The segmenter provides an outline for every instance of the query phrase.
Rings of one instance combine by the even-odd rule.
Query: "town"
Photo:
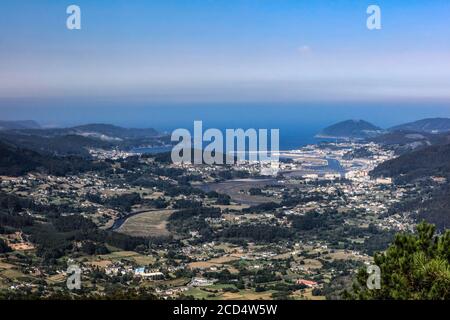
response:
[[[234,299],[320,299],[336,297],[351,284],[351,277],[360,267],[371,263],[374,252],[385,249],[396,231],[412,231],[414,222],[409,213],[392,212],[392,208],[417,195],[423,188],[415,184],[396,184],[389,178],[372,178],[370,173],[377,165],[394,157],[394,152],[375,143],[337,142],[305,146],[299,150],[281,151],[276,176],[261,176],[261,163],[253,161],[240,161],[232,165],[173,163],[165,156],[95,150],[96,159],[112,164],[107,169],[66,176],[56,176],[33,173],[18,177],[1,176],[1,192],[28,200],[32,205],[18,204],[19,200],[7,198],[4,203],[10,212],[31,217],[30,226],[20,230],[4,230],[0,236],[13,251],[0,258],[0,286],[18,292],[37,292],[47,294],[67,292],[65,285],[67,266],[78,265],[82,270],[82,292],[103,296],[123,287],[144,290],[159,298]],[[55,236],[43,240],[40,233],[55,230]],[[87,234],[95,229],[102,233],[95,236]],[[439,177],[435,177],[435,184],[443,183]]]

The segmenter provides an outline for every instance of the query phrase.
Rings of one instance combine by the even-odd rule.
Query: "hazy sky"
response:
[[[285,102],[312,101],[404,101],[429,100],[450,101],[450,0],[327,0],[153,0],[149,1],[109,0],[72,0],[0,0],[0,107],[16,99],[38,100],[76,98],[148,102],[169,101],[236,102],[281,101]],[[71,4],[80,5],[82,14],[82,30],[69,31],[66,27],[66,7]],[[368,4],[378,4],[382,11],[382,31],[369,31],[366,26]]]

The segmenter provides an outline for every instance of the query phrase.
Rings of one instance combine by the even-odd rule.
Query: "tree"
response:
[[[1,253],[11,252],[12,250],[11,249],[6,243],[3,239],[0,239],[0,253]]]
[[[221,205],[230,205],[230,200],[231,200],[230,196],[223,194],[219,194],[217,198],[216,204]]]
[[[383,253],[376,254],[373,261],[380,269],[381,289],[368,290],[366,283],[368,275],[365,269],[360,270],[357,276],[357,280],[352,293],[346,293],[344,297],[355,299],[387,299],[416,300],[436,300],[441,299],[446,300],[450,299],[450,230],[439,236],[435,234],[435,226],[424,222],[418,225],[416,234],[397,234],[393,244]]]

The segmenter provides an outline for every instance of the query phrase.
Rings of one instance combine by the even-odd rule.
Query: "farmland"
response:
[[[150,211],[133,216],[126,220],[124,224],[117,231],[131,236],[154,237],[165,236],[169,235],[169,231],[167,229],[167,220],[169,216],[173,213],[173,210],[161,210],[157,211]]]

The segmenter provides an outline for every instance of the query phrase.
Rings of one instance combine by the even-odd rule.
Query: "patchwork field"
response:
[[[129,260],[134,262],[139,265],[147,265],[151,264],[155,262],[155,257],[144,255],[131,251],[116,251],[118,252],[113,252],[109,254],[104,255],[92,256],[90,261],[87,262],[87,264],[97,267],[104,268],[115,262],[122,260]]]
[[[238,292],[229,292],[223,291],[224,287],[233,288],[233,285],[214,285],[202,288],[197,287],[195,288],[191,288],[185,292],[185,295],[192,296],[197,299],[216,300],[272,300],[272,294],[277,292],[273,290],[269,290],[262,292],[256,292],[250,289],[239,290]],[[295,300],[323,300],[326,298],[323,296],[313,296],[311,287],[306,289],[297,291],[292,293],[290,297]]]
[[[170,215],[175,211],[173,210],[158,210],[154,211],[150,211],[139,214],[131,217],[127,219],[124,223],[117,231],[132,236],[152,237],[167,236],[170,234],[167,228],[167,220]]]
[[[225,194],[229,195],[232,199],[234,201],[243,205],[251,206],[269,202],[278,202],[272,198],[261,196],[250,195],[247,193],[250,188],[263,187],[269,184],[277,184],[276,180],[272,179],[239,179],[237,180],[233,180],[222,182],[206,184],[201,187],[205,192],[214,191]],[[244,193],[241,191],[245,191]]]
[[[214,285],[206,288],[191,288],[183,294],[187,296],[192,296],[196,299],[217,300],[254,300],[271,299],[271,296],[275,291],[256,292],[248,289],[244,290],[240,290],[237,292],[222,292],[222,286],[218,285]]]
[[[229,263],[240,259],[240,255],[234,254],[236,255],[228,255],[217,258],[214,258],[207,261],[203,261],[193,262],[189,263],[188,266],[190,269],[206,269],[212,267],[219,267]]]

